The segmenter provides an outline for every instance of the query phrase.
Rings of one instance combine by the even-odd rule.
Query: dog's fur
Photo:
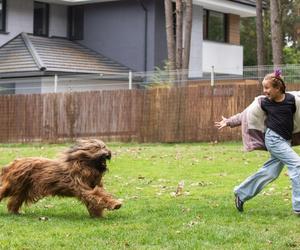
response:
[[[29,158],[17,159],[2,169],[0,177],[0,201],[6,197],[10,197],[7,206],[9,212],[18,214],[19,210],[23,203],[29,204],[37,201],[46,196],[59,196],[76,197],[86,205],[86,206],[91,217],[102,217],[104,209],[119,209],[121,206],[121,202],[115,199],[105,191],[102,182],[102,177],[107,169],[106,160],[111,159],[111,152],[102,141],[94,139],[82,140],[72,147],[63,153],[61,157],[56,160],[44,158]]]

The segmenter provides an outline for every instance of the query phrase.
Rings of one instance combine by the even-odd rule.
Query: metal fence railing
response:
[[[278,68],[281,69],[284,79],[286,83],[300,83],[300,65],[280,65],[275,67],[274,65],[267,65],[263,66],[248,66],[241,69],[237,69],[233,75],[234,69],[222,68],[216,68],[212,66],[210,72],[179,70],[172,71],[157,68],[155,71],[141,72],[129,72],[125,74],[112,75],[100,74],[84,74],[62,75],[11,78],[7,79],[3,78],[0,79],[0,95],[13,94],[51,93],[54,92],[76,92],[100,90],[113,90],[128,89],[147,88],[164,87],[185,86],[190,83],[195,84],[209,83],[213,85],[217,84],[223,81],[228,81],[232,83],[250,80],[261,82],[264,76]]]

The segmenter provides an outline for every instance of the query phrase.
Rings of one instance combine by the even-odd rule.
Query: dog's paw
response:
[[[93,209],[89,209],[89,213],[90,217],[95,218],[99,218],[103,217],[104,210],[103,209],[99,209],[95,208]]]

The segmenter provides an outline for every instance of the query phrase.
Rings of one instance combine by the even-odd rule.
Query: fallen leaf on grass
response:
[[[179,182],[175,193],[177,194],[175,195],[179,195],[182,194],[184,186],[184,180],[183,180]]]
[[[265,191],[264,192],[263,190],[262,195],[269,196],[272,194]]]
[[[177,187],[176,191],[171,193],[171,196],[176,196],[174,197],[179,196],[183,194],[184,182],[183,180],[179,182]]]
[[[139,198],[138,196],[133,196],[126,198],[129,200],[133,200],[131,199],[135,200]]]
[[[53,208],[55,206],[53,205],[44,205],[44,208]]]
[[[209,156],[205,156],[202,158],[210,161],[213,160],[213,157]]]
[[[186,225],[189,227],[192,227],[198,224],[199,224],[199,222],[194,220],[190,222]]]
[[[213,185],[213,183],[211,182],[200,181],[195,183],[190,184],[190,186],[206,186]]]
[[[47,217],[39,217],[40,222],[41,221],[46,221],[50,219]]]
[[[182,212],[190,212],[192,210],[189,208],[184,208],[183,207]]]

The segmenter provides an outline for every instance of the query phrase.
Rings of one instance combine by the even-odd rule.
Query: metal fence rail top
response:
[[[281,69],[283,78],[286,83],[300,83],[300,64],[295,65],[283,65],[245,66],[242,71],[236,70],[237,73],[223,73],[226,72],[234,72],[234,68],[217,68],[212,66],[210,72],[191,70],[171,70],[157,68],[155,71],[139,72],[129,71],[128,73],[120,74],[70,74],[45,76],[27,77],[5,78],[0,78],[0,95],[11,94],[51,93],[54,92],[65,92],[110,90],[146,88],[185,86],[191,84],[210,84],[213,86],[224,81],[235,83],[238,81],[254,81],[261,82],[265,75],[272,72],[276,69]]]

